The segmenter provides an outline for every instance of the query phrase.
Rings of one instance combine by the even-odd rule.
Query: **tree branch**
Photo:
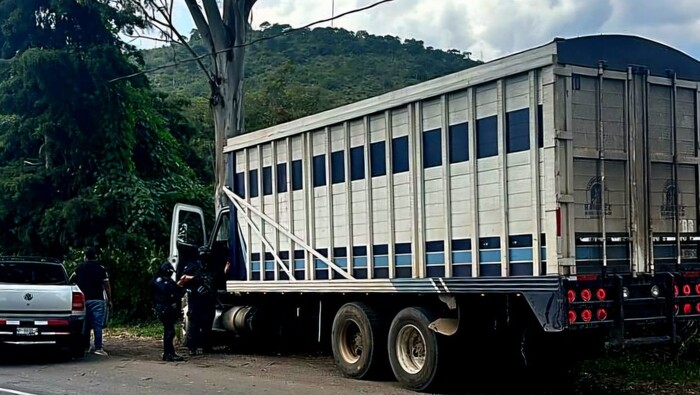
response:
[[[209,26],[196,1],[197,0],[184,0],[189,10],[196,27],[201,36],[203,41],[209,52],[213,54],[216,49],[212,40],[211,32]]]
[[[214,44],[215,50],[217,49],[226,47],[230,45],[229,39],[229,35],[228,35],[220,13],[218,7],[216,0],[202,0],[202,2],[209,28]],[[224,0],[225,4],[237,0]]]

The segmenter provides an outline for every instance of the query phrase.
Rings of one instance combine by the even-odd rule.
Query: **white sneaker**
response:
[[[106,356],[108,356],[108,354],[102,349],[96,349],[94,352],[95,355]]]

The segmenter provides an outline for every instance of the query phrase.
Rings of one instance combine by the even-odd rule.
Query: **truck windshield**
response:
[[[62,285],[67,284],[67,279],[65,271],[61,265],[55,264],[32,262],[0,262],[0,283],[28,284],[47,285]]]

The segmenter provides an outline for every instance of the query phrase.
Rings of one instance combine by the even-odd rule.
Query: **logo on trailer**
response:
[[[682,195],[677,185],[677,183],[672,180],[667,180],[664,187],[662,201],[660,208],[661,217],[665,219],[674,219],[677,213],[679,218],[685,217],[685,207],[682,203]],[[678,200],[676,201],[676,195]]]
[[[612,215],[612,207],[609,203],[609,192],[606,186],[604,186],[601,177],[592,177],[588,183],[587,188],[588,203],[584,204],[585,216],[593,218],[601,218],[603,211],[603,194],[605,194],[605,215]]]
[[[24,296],[24,300],[29,301],[31,301],[33,299],[33,295],[30,293],[26,293]]]

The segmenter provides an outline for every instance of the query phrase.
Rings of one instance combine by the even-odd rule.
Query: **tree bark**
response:
[[[215,204],[218,211],[225,203],[226,199],[223,189],[226,183],[226,175],[227,164],[223,154],[226,139],[243,133],[243,103],[242,84],[244,73],[245,40],[248,27],[247,23],[252,7],[257,0],[223,0],[223,17],[219,10],[216,0],[201,0],[204,14],[195,0],[185,0],[186,3],[205,45],[211,54],[213,69],[212,73],[210,107],[212,112],[215,130],[215,166],[216,188]]]

